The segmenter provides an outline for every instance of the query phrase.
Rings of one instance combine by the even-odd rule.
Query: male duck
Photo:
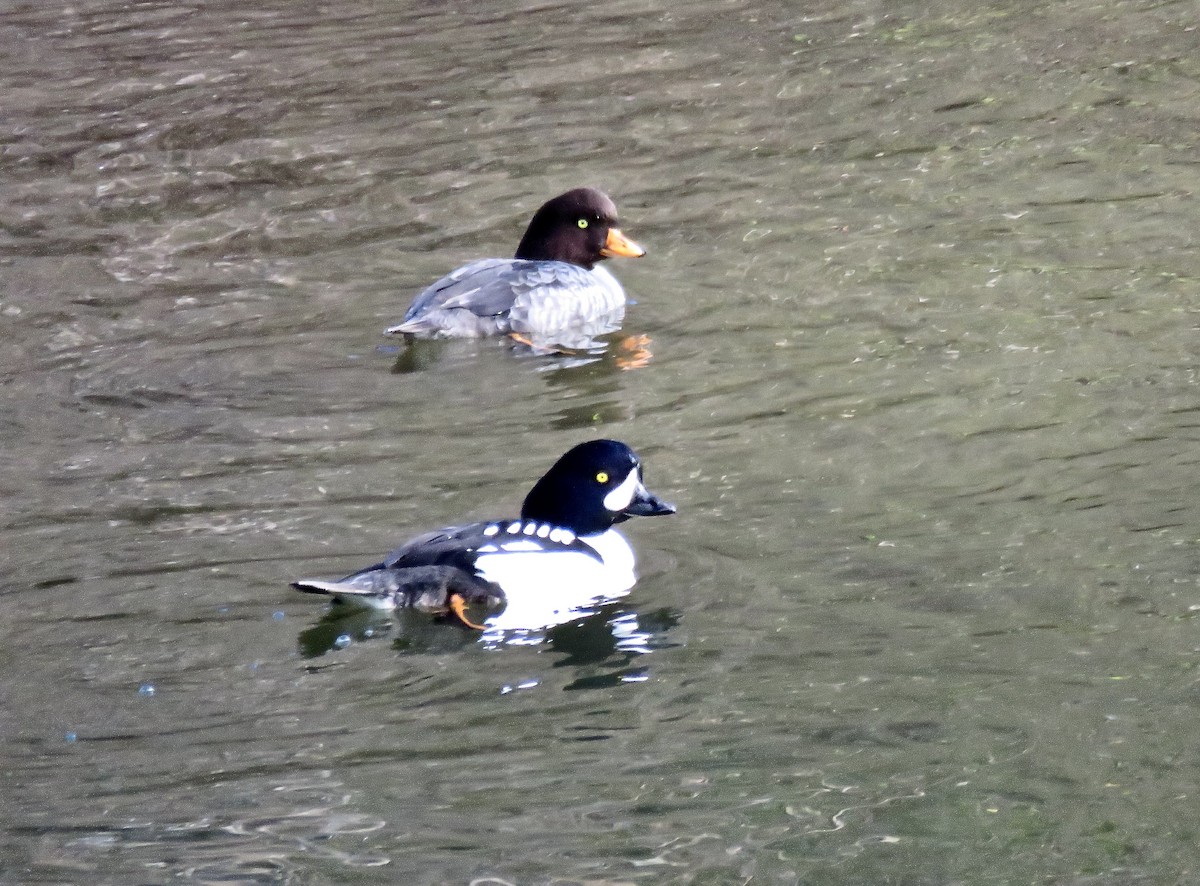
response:
[[[540,207],[534,215],[512,259],[482,259],[463,266],[435,282],[416,297],[401,323],[387,329],[385,334],[429,338],[470,337],[507,334],[524,343],[543,348],[589,348],[595,336],[617,330],[624,317],[625,293],[614,276],[596,263],[613,256],[642,257],[646,251],[618,230],[616,206],[608,196],[595,188],[578,188],[557,196]]]
[[[572,448],[539,480],[525,498],[520,517],[445,528],[415,537],[378,563],[336,581],[302,579],[292,584],[296,590],[333,596],[335,600],[378,609],[413,608],[451,610],[463,624],[476,629],[533,630],[559,624],[588,612],[589,606],[621,596],[635,584],[634,553],[626,539],[612,527],[630,517],[672,514],[676,509],[646,490],[640,458],[623,442],[595,439]],[[470,621],[464,609],[469,604],[497,605],[503,600],[505,608],[479,625]]]

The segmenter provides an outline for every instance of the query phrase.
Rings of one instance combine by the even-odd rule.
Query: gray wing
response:
[[[564,262],[509,259],[484,259],[465,266],[440,279],[417,296],[401,324],[385,330],[389,334],[402,334],[444,336],[481,336],[516,331],[534,335],[566,329],[601,318],[608,325],[619,324],[625,301],[623,290],[612,275],[601,268],[590,270]]]
[[[521,266],[536,263],[504,259],[483,259],[469,264],[452,272],[435,282],[416,297],[405,316],[404,321],[408,322],[433,309],[464,309],[479,316],[492,316],[510,310],[520,292],[522,281]]]
[[[443,277],[418,294],[406,313],[402,323],[384,330],[389,335],[404,334],[423,336],[481,336],[508,332],[508,314],[522,290],[521,266],[537,263],[507,259],[483,259],[464,266]]]

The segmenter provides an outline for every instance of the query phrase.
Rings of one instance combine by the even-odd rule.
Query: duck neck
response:
[[[539,224],[539,219],[535,218],[526,231],[518,247],[514,257],[519,260],[552,261],[562,261],[591,270],[600,258],[586,241],[573,232],[549,229]]]

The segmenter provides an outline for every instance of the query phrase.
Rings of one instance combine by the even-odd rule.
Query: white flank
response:
[[[499,584],[505,592],[507,601],[503,611],[487,619],[486,624],[490,631],[531,631],[567,622],[590,613],[595,605],[623,596],[635,583],[634,554],[627,541],[613,529],[604,533],[580,538],[602,556],[603,562],[585,553],[572,551],[538,552],[513,550],[519,542],[504,544],[505,552],[479,556],[476,562],[482,577]]]

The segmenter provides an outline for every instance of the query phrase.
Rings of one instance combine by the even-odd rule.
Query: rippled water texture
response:
[[[714,884],[1185,883],[1197,879],[1198,397],[1200,34],[1191,2],[753,3],[120,3],[86,0],[72,5],[9,3],[0,14],[0,217],[2,661],[0,883]],[[643,579],[620,604],[525,645],[493,645],[425,617],[340,622],[286,585],[293,577],[344,574],[421,529],[513,511],[531,482],[568,446],[601,434],[627,440],[645,456],[648,485],[680,506],[677,517],[628,523]],[[534,207],[580,183],[606,188],[647,258],[610,264],[634,298],[623,331],[652,338],[650,364],[623,372],[614,353],[582,366],[485,341],[407,348],[380,335],[424,284],[469,258],[510,255]]]

